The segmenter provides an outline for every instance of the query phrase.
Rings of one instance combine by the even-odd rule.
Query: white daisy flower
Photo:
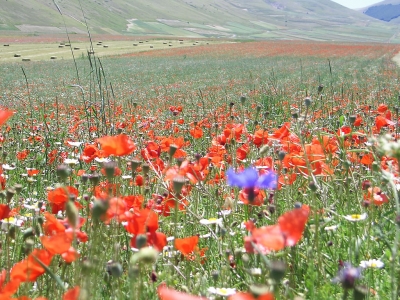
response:
[[[202,219],[200,220],[200,224],[205,225],[210,225],[215,224],[222,225],[222,218],[219,219],[215,218],[211,218],[209,219]]]
[[[348,215],[344,216],[345,219],[349,221],[354,222],[365,220],[367,218],[367,214],[365,213],[361,214],[356,214]]]
[[[75,142],[67,141],[68,144],[75,147],[79,147],[82,143],[83,145],[83,142]]]
[[[236,289],[232,288],[220,288],[210,287],[209,289],[208,287],[208,292],[214,294],[227,297],[232,295],[236,294]]]
[[[363,268],[377,268],[379,269],[384,267],[384,263],[381,261],[376,259],[372,259],[367,261],[362,261],[360,262],[360,266]]]

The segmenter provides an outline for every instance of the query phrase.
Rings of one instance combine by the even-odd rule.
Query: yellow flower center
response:
[[[354,219],[360,219],[361,217],[362,216],[358,214],[355,214],[351,215],[351,218]]]

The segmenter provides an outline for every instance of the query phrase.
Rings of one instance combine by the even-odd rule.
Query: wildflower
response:
[[[251,293],[239,292],[241,293],[237,293],[229,297],[228,300],[274,300],[274,297],[272,293],[268,293],[260,295],[257,297],[256,297]]]
[[[351,263],[346,262],[343,267],[339,270],[337,277],[336,277],[331,281],[334,283],[341,283],[344,289],[351,289],[355,287],[355,282],[359,279],[361,278],[361,268],[357,268],[352,266]]]
[[[83,142],[77,142],[67,141],[67,143],[71,146],[76,147],[80,147],[81,144],[83,144]]]
[[[239,173],[235,173],[232,168],[226,172],[228,185],[233,186],[244,188],[253,188],[257,187],[263,189],[275,189],[277,185],[277,178],[275,172],[271,171],[266,173],[261,176],[258,176],[258,172],[252,167],[250,167]]]
[[[100,143],[105,156],[113,155],[118,156],[122,156],[127,155],[133,152],[136,148],[136,147],[132,140],[128,136],[124,134],[119,134],[121,135],[113,136],[105,136],[97,139],[97,142]]]
[[[175,248],[181,252],[182,254],[186,256],[192,253],[195,249],[198,243],[199,239],[199,237],[197,236],[193,236],[191,237],[179,239],[175,239],[174,244],[175,242]]]
[[[200,297],[192,295],[191,295],[181,292],[169,288],[164,284],[163,284],[158,287],[157,292],[160,300],[206,300],[208,299],[204,297]]]
[[[372,259],[372,260],[365,261],[361,261],[360,263],[360,267],[365,268],[377,268],[379,269],[384,267],[384,263],[381,261],[376,259]]]
[[[256,228],[250,226],[251,234],[252,235],[244,238],[246,251],[252,253],[256,250],[257,252],[268,253],[271,251],[278,251],[283,249],[288,246],[293,246],[299,242],[301,238],[307,222],[309,213],[309,207],[304,205],[303,207],[294,209],[294,210],[287,212],[278,218],[278,224]],[[254,250],[253,245],[257,246]]]
[[[222,225],[222,218],[216,219],[218,218],[211,218],[209,219],[202,219],[200,220],[200,224],[205,225],[210,225],[215,224]]]
[[[7,109],[4,109],[0,110],[0,126],[7,122],[7,120],[15,113],[12,111]]]
[[[235,173],[233,169],[229,169],[226,174],[227,176],[227,183],[231,186],[235,186],[243,188],[241,192],[241,200],[246,204],[261,205],[264,198],[264,194],[260,193],[260,189],[275,189],[277,186],[277,177],[274,171],[268,171],[260,176],[254,167],[250,167],[239,173]]]
[[[367,214],[365,213],[361,214],[360,216],[360,214],[356,214],[348,215],[344,216],[345,219],[352,222],[356,222],[364,220],[367,218]]]
[[[230,296],[234,294],[236,294],[236,290],[233,288],[220,288],[210,287],[209,289],[208,287],[208,292],[214,294],[221,296]]]

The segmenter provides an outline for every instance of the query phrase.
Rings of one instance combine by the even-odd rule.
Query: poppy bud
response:
[[[143,234],[141,234],[136,237],[136,247],[139,249],[144,248],[142,247],[146,246],[147,242],[147,236]]]
[[[103,216],[107,210],[109,205],[107,201],[97,200],[96,200],[93,205],[92,210],[92,214],[93,218],[97,220],[101,218],[101,216]]]
[[[171,144],[169,148],[169,157],[172,158],[178,149],[178,146],[174,144]]]
[[[84,185],[85,184],[87,183],[89,179],[89,175],[87,174],[83,174],[81,177],[81,181]]]
[[[283,161],[286,155],[286,152],[284,151],[279,151],[278,156],[279,160],[282,161]]]
[[[318,188],[317,188],[316,184],[312,181],[309,183],[309,187],[312,192],[316,192]]]
[[[71,173],[71,169],[68,165],[64,164],[62,164],[57,167],[57,171],[56,172],[58,177],[62,180],[66,180],[70,174]]]
[[[137,262],[141,262],[145,264],[153,264],[157,261],[158,255],[158,251],[153,248],[147,247],[143,247],[145,248],[141,248],[139,252],[135,253],[131,258],[130,261],[130,265],[132,266],[136,264]]]
[[[121,264],[117,262],[112,262],[109,264],[107,264],[107,272],[114,277],[118,278],[119,277],[122,275],[123,271]]]
[[[308,107],[312,104],[312,102],[311,97],[306,97],[304,100],[305,106]]]
[[[318,87],[318,93],[321,93],[324,87],[323,83],[322,85],[321,83]]]
[[[113,178],[115,174],[116,164],[114,161],[112,161],[104,163],[103,167],[104,167],[106,177],[109,179],[111,179]]]
[[[73,201],[68,201],[66,204],[66,213],[68,221],[71,227],[75,229],[77,227],[79,218],[79,214],[78,210]]]
[[[184,185],[186,181],[186,180],[184,176],[178,176],[173,179],[173,189],[176,195],[179,195],[181,192]]]
[[[217,270],[213,270],[215,271],[212,271],[211,275],[214,281],[217,281],[219,277],[219,271]]]
[[[11,188],[8,188],[6,192],[6,198],[7,202],[10,202],[12,198],[16,192],[15,189]]]
[[[138,160],[132,160],[131,163],[131,167],[132,173],[136,172],[136,169],[140,166],[141,162]]]
[[[262,107],[259,105],[257,105],[256,110],[257,114],[258,113],[260,112]]]
[[[33,239],[29,238],[25,241],[24,246],[24,253],[27,255],[31,252],[34,247],[35,243]]]
[[[28,228],[22,232],[23,234],[23,240],[25,241],[26,239],[35,235],[34,232],[33,228],[31,227],[29,228]]]
[[[18,195],[22,190],[23,188],[24,187],[20,184],[15,184],[14,187],[15,190]]]
[[[143,174],[146,175],[149,173],[150,167],[148,164],[143,164],[142,169]]]
[[[92,174],[91,175],[89,178],[90,181],[94,186],[98,184],[100,180],[100,176],[96,173]]]
[[[246,96],[242,95],[240,98],[240,101],[243,106],[246,101]]]
[[[285,274],[286,268],[286,263],[285,263],[282,261],[272,261],[271,264],[270,269],[271,267],[270,273],[270,277],[276,282],[280,282],[283,278]]]

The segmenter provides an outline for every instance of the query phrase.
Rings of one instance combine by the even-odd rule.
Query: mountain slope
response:
[[[64,20],[69,32],[86,32],[85,20],[91,33],[109,33],[114,34],[211,37],[270,38],[328,40],[370,41],[378,42],[400,41],[396,35],[396,28],[344,7],[330,0],[171,0],[81,0],[55,0],[64,17],[59,14],[57,9],[52,0],[8,0],[2,2],[0,9],[0,30],[14,31],[35,32],[64,32]]]

